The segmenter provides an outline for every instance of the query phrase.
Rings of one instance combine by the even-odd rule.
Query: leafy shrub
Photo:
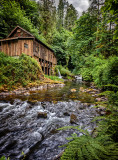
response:
[[[0,158],[0,160],[11,160],[9,158],[7,159],[5,158],[7,157],[3,156]]]
[[[88,81],[92,81],[92,76],[90,68],[82,68],[81,71],[80,71],[83,78],[83,80]]]
[[[92,73],[93,77],[95,83],[100,86],[102,85],[113,84],[118,85],[118,74],[117,76],[118,70],[118,57],[114,57],[116,56],[112,57],[109,57],[109,59],[103,59],[97,58],[94,62],[93,69]],[[98,62],[99,60],[99,64]]]
[[[27,83],[31,81],[39,80],[44,77],[41,69],[40,66],[36,60],[30,57],[23,54],[18,58],[10,57],[4,54],[5,53],[0,53],[0,82],[1,84],[5,84],[11,86],[15,84],[16,83],[18,83],[24,86],[28,84]]]
[[[65,68],[61,65],[59,65],[55,67],[55,71],[57,76],[58,74],[58,69],[60,71],[61,75],[67,78],[69,75],[69,78],[73,76],[73,74],[71,73],[72,72],[67,69],[69,68]]]
[[[66,139],[70,141],[65,145],[63,146],[66,146],[65,152],[63,154],[61,158],[61,160],[104,160],[102,159],[108,160],[112,160],[110,159],[116,160],[118,155],[117,150],[118,152],[118,145],[111,140],[108,135],[101,135],[94,138],[86,131],[84,131],[78,128],[78,127],[74,127],[68,126],[70,127],[64,127],[60,129],[73,129],[71,128],[78,130],[84,134],[78,138],[77,134],[72,134],[72,136]]]
[[[107,58],[109,59],[103,59],[105,58],[101,56],[97,57],[93,55],[91,55],[89,56],[84,58],[84,63],[79,66],[80,68],[78,72],[82,75],[84,80],[87,81],[92,81],[92,80],[94,81],[96,85],[101,86],[110,84],[114,85],[118,85],[118,73],[117,75],[118,71],[118,57],[114,56]]]

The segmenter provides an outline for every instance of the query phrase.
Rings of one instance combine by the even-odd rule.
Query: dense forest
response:
[[[9,33],[13,29],[18,25],[30,32],[46,44],[48,44],[55,52],[60,69],[63,65],[63,68],[68,69],[75,75],[81,75],[85,81],[93,81],[96,86],[100,87],[104,91],[102,94],[108,97],[107,109],[111,114],[101,118],[97,121],[99,122],[99,126],[94,135],[90,135],[84,131],[84,136],[78,137],[75,135],[71,137],[72,142],[71,140],[68,144],[64,154],[63,153],[62,159],[75,160],[77,159],[82,160],[87,159],[91,160],[98,159],[106,159],[113,160],[117,159],[118,153],[118,107],[117,109],[118,103],[118,0],[95,0],[91,1],[90,5],[87,11],[83,12],[81,16],[80,16],[75,8],[72,4],[69,4],[67,0],[60,0],[57,8],[54,0],[40,0],[36,1],[30,0],[0,0],[0,38],[5,38]],[[102,118],[105,121],[101,121]]]

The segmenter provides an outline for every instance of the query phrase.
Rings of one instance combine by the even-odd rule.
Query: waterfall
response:
[[[58,76],[61,80],[62,78],[61,74],[59,70],[60,69],[57,69],[58,71]]]
[[[82,75],[76,75],[75,78],[77,80],[81,80],[82,82]]]

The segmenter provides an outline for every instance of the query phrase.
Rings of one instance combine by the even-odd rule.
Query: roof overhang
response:
[[[0,42],[13,40],[24,39],[34,39],[34,37],[16,37],[12,38],[0,39]]]
[[[12,35],[17,28],[21,29],[22,30],[28,34],[32,37],[34,37],[32,34],[21,27],[20,26],[16,26],[18,27],[15,27],[12,31],[7,37],[8,38]]]

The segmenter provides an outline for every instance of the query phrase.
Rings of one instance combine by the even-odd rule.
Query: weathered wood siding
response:
[[[2,53],[3,52],[8,55],[11,56],[17,56],[18,54],[18,45],[17,47],[18,41],[16,40],[12,41],[5,41],[1,42],[2,49]]]
[[[31,37],[31,35],[30,35],[24,31],[19,28],[18,30],[17,28],[17,30],[13,32],[14,33],[10,35],[10,39],[12,37]]]
[[[41,44],[39,44],[39,50],[40,48],[39,53],[39,58],[40,58],[46,61],[56,64],[56,58],[53,52],[45,47]]]
[[[29,39],[22,39],[18,40],[18,56],[19,56],[23,53],[27,54],[25,55],[33,56],[33,40]]]
[[[33,56],[33,41],[30,39],[31,40],[27,39],[24,39],[20,40],[12,40],[0,42],[3,44],[1,44],[2,48],[2,52],[3,52],[9,56],[19,56],[23,53],[27,54],[25,55]]]
[[[40,46],[38,42],[37,41],[33,41],[33,52],[32,52],[34,56],[39,58],[39,53],[40,47],[39,49]]]

